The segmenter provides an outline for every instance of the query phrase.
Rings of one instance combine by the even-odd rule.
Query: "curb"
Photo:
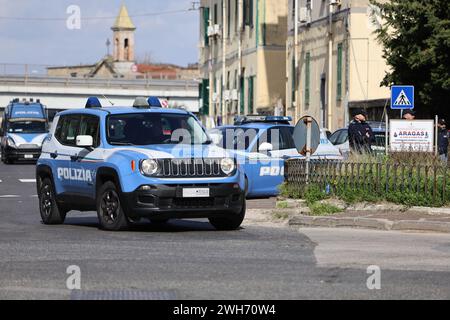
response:
[[[314,228],[324,227],[329,228],[352,228],[376,230],[387,231],[418,231],[444,233],[450,233],[450,222],[419,221],[410,221],[406,220],[396,221],[392,221],[385,219],[357,218],[353,218],[345,217],[341,218],[331,217],[315,217],[300,215],[291,218],[288,222],[289,226],[296,226]]]

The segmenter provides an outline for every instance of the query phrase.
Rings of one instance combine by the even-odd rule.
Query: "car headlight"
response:
[[[13,139],[9,137],[7,140],[7,145],[10,147],[15,148],[16,146],[16,145]]]
[[[224,173],[228,175],[232,173],[236,168],[235,162],[233,159],[229,158],[225,158],[221,160],[221,169]]]
[[[152,159],[148,159],[146,160],[141,161],[140,166],[141,171],[144,175],[151,176],[157,173],[158,169],[158,162]]]

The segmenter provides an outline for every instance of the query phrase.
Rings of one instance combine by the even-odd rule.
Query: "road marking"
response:
[[[16,195],[0,195],[0,198],[20,198],[20,196]]]
[[[36,183],[36,179],[20,179],[18,180],[22,183]]]

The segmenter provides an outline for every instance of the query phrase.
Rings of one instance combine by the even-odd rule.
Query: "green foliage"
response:
[[[327,196],[324,190],[320,186],[316,185],[309,185],[305,190],[303,197],[306,201],[309,207],[310,206],[319,201],[323,200],[327,198]]]
[[[317,216],[322,216],[331,215],[339,213],[341,213],[343,210],[335,206],[329,204],[317,202],[316,202],[309,205],[311,212],[312,215]]]
[[[276,207],[279,209],[287,209],[288,207],[288,203],[285,201],[280,201],[282,202],[277,202]]]
[[[384,22],[381,28],[377,30],[377,36],[384,49],[384,57],[392,70],[385,75],[382,85],[389,86],[393,84],[414,84],[416,89],[416,103],[420,112],[430,115],[438,114],[443,115],[448,110],[442,110],[443,106],[447,105],[450,92],[450,8],[448,0],[430,0],[426,1],[420,0],[395,0],[387,1],[371,0],[371,3],[381,8],[382,17]]]

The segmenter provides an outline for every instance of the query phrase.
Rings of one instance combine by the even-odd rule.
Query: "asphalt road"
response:
[[[450,299],[450,235],[364,231],[344,229],[307,229],[297,230],[280,227],[268,227],[248,220],[239,232],[217,232],[205,221],[175,221],[163,226],[148,224],[138,225],[128,232],[114,233],[98,231],[95,213],[69,215],[64,226],[43,226],[40,221],[34,181],[34,165],[6,166],[0,163],[0,299],[94,299],[98,298],[189,299]],[[66,286],[67,268],[72,265],[80,266],[82,291],[69,291]],[[369,290],[366,284],[368,276],[367,269],[371,264],[381,267],[381,290]],[[273,206],[273,200],[264,201],[259,200],[250,202],[250,208]]]

